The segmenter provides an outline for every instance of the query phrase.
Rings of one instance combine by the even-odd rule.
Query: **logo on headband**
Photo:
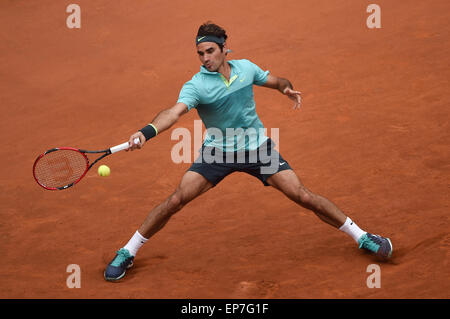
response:
[[[201,36],[196,38],[196,44],[198,45],[199,43],[206,42],[213,42],[222,45],[225,43],[225,39],[223,37],[219,37],[221,38],[212,35],[208,35],[206,36]]]

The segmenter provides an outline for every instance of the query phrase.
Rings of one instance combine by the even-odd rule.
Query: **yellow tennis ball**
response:
[[[109,167],[105,165],[100,165],[102,166],[99,166],[98,170],[98,174],[101,176],[105,177],[110,175],[110,169]]]

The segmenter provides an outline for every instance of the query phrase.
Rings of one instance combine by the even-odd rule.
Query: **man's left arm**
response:
[[[281,93],[287,96],[292,100],[295,102],[293,109],[299,109],[301,105],[301,92],[297,91],[294,90],[292,85],[290,81],[284,78],[277,77],[269,74],[267,77],[267,81],[262,86],[270,88],[279,90]]]

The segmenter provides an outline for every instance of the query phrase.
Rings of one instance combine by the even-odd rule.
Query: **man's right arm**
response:
[[[173,107],[166,109],[162,111],[152,120],[151,124],[155,130],[157,135],[164,131],[168,129],[175,123],[176,123],[181,116],[188,112],[188,107],[183,103],[176,103]],[[138,131],[130,136],[129,142],[131,146],[128,150],[133,150],[137,148],[139,149],[142,148],[146,141],[146,138],[142,132]],[[137,136],[140,141],[139,145],[134,144],[134,140]]]

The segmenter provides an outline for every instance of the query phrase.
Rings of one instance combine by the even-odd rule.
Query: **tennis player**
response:
[[[390,239],[369,233],[361,229],[331,201],[311,191],[305,187],[289,164],[274,148],[275,144],[273,140],[265,136],[264,127],[256,112],[253,91],[253,84],[277,90],[294,102],[294,109],[299,109],[301,104],[301,93],[295,90],[289,80],[271,75],[249,60],[228,60],[227,33],[219,26],[208,22],[199,27],[195,42],[198,55],[202,65],[199,72],[182,87],[177,103],[172,107],[161,111],[150,124],[130,136],[130,150],[141,149],[148,140],[167,130],[192,108],[196,109],[207,130],[199,156],[184,175],[175,191],[151,211],[140,227],[126,244],[119,250],[104,272],[104,278],[109,281],[115,281],[121,279],[132,265],[138,251],[147,240],[164,227],[173,214],[181,210],[186,204],[215,186],[228,175],[237,171],[249,174],[257,178],[266,186],[271,186],[285,194],[290,200],[315,213],[320,220],[348,234],[362,248],[384,259],[391,258],[393,247]],[[137,137],[141,140],[137,145],[132,141]]]

